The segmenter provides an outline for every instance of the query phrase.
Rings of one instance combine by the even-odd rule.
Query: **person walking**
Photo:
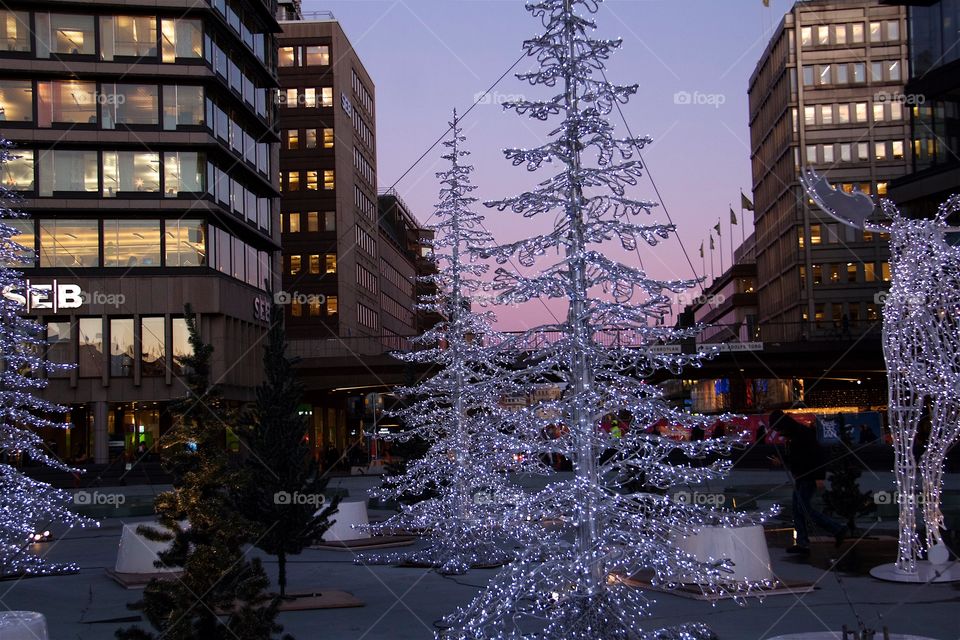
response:
[[[787,553],[805,555],[810,554],[807,519],[833,535],[837,546],[842,543],[848,533],[846,525],[835,521],[813,508],[812,499],[823,486],[825,477],[825,456],[816,438],[815,430],[801,424],[780,410],[776,410],[771,415],[770,421],[771,429],[781,434],[786,439],[786,455],[781,461],[790,473],[794,486],[792,498],[793,517],[796,534],[795,544],[787,549]]]

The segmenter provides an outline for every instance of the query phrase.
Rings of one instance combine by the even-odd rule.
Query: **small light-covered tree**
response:
[[[98,522],[71,512],[71,494],[25,476],[12,463],[17,459],[37,463],[62,471],[81,473],[51,455],[38,431],[51,428],[64,429],[69,426],[56,419],[67,410],[42,398],[40,394],[47,384],[46,377],[68,370],[70,365],[55,364],[45,358],[46,344],[44,324],[24,316],[24,303],[31,294],[20,268],[35,263],[34,247],[24,247],[15,240],[20,231],[13,222],[27,217],[16,209],[15,195],[0,185],[0,292],[0,381],[0,495],[4,496],[0,504],[0,576],[48,573],[79,570],[77,565],[48,563],[28,550],[31,536],[57,525],[69,527],[98,526]],[[10,143],[0,140],[0,168],[17,154]]]

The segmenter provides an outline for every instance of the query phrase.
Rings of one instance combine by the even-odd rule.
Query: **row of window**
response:
[[[333,149],[335,144],[334,128],[308,128],[306,129],[290,129],[284,130],[283,137],[286,150],[298,150],[302,147],[304,149],[315,149],[321,146],[325,149]]]
[[[278,48],[278,67],[327,66],[330,64],[330,48],[326,45],[307,45],[305,46],[286,46]]]
[[[355,168],[359,174],[369,185],[374,186],[376,185],[376,180],[375,171],[370,163],[359,149],[355,147],[354,150],[354,164]]]
[[[308,295],[306,301],[295,299],[291,301],[291,315],[298,318],[306,316],[313,317],[320,317],[324,316],[336,318],[338,311],[338,298],[334,295]]]
[[[378,213],[376,203],[356,184],[354,185],[355,205],[358,212],[367,220],[372,223],[376,221]]]
[[[333,106],[333,87],[322,87],[320,88],[289,88],[285,90],[279,90],[277,95],[278,99],[278,103],[280,107],[292,108],[304,107],[302,108],[328,108]]]
[[[358,285],[364,288],[372,294],[376,294],[378,289],[378,281],[376,276],[370,271],[360,264],[357,264],[357,281]]]
[[[860,62],[852,63],[836,63],[816,65],[804,65],[802,71],[803,85],[807,87],[856,84],[862,84],[867,82],[866,72],[867,68],[866,63]],[[872,83],[891,82],[898,82],[902,80],[902,69],[900,60],[889,60],[885,61],[877,61],[870,63],[870,79]]]
[[[306,273],[313,275],[319,275],[336,274],[337,270],[337,256],[334,252],[330,254],[311,254],[306,256],[296,255],[289,255],[284,258],[287,262],[289,266],[288,271],[289,275],[298,275],[303,271],[306,264]]]
[[[357,308],[357,321],[362,326],[371,329],[377,329],[379,325],[379,317],[377,312],[371,309],[362,303],[358,303]]]
[[[803,47],[824,46],[831,46],[864,43],[865,25],[861,22],[854,23],[812,26],[800,27],[800,39]],[[871,43],[900,40],[900,21],[875,21],[869,23],[869,39]]]
[[[857,263],[849,262],[845,264],[827,264],[823,265],[811,264],[811,281],[814,285],[866,282],[877,282],[877,274],[876,263]],[[889,263],[882,262],[879,275],[883,282],[890,282],[890,270]],[[801,289],[805,289],[807,285],[807,274],[806,267],[801,265],[799,269]]]
[[[867,101],[847,104],[822,104],[804,107],[804,122],[806,126],[829,125],[838,125],[854,123],[868,123],[870,111]],[[892,121],[899,121],[903,119],[903,105],[899,102],[877,102],[872,105],[872,122],[876,123]]]
[[[50,362],[75,366],[79,377],[101,377],[108,371],[111,378],[131,378],[137,365],[140,369],[140,375],[146,377],[165,377],[168,367],[174,375],[183,375],[182,358],[192,353],[185,318],[172,317],[168,322],[164,316],[131,318],[78,317],[72,322],[68,320],[51,320],[46,323],[47,350],[46,357]],[[71,370],[49,373],[50,378],[71,376]],[[109,353],[103,347],[109,344]]]
[[[368,114],[373,115],[373,109],[374,105],[373,100],[356,71],[357,70],[352,70],[352,86],[354,94]]]
[[[356,246],[363,250],[365,252],[373,259],[377,254],[377,248],[376,241],[371,234],[358,225],[356,225],[355,230]]]
[[[322,177],[322,189],[328,191],[335,189],[335,173],[333,169],[323,170],[285,171],[280,171],[280,187],[282,192],[296,192],[301,190],[301,184],[305,190],[319,191]]]
[[[414,290],[414,286],[412,280],[404,275],[392,264],[382,257],[380,260],[380,272],[381,276],[409,298],[413,296]]]
[[[303,213],[295,212],[291,212],[283,214],[284,223],[282,229],[283,233],[316,232],[324,231],[329,232],[336,230],[336,211],[327,211],[325,212],[309,212]]]
[[[833,244],[846,244],[856,242],[874,242],[874,232],[867,230],[861,231],[849,226],[842,226],[834,223],[821,225],[816,223],[809,225],[809,241],[810,245]],[[803,249],[806,243],[806,236],[803,228],[799,228],[798,233],[798,248]],[[889,242],[889,234],[884,231],[878,234],[881,242]],[[867,186],[869,194],[869,183]],[[884,187],[885,194],[885,182]]]
[[[409,309],[385,293],[381,295],[381,304],[383,311],[398,320],[410,326],[413,326],[413,312]]]
[[[224,230],[197,219],[166,220],[154,219],[104,219],[98,220],[42,218],[38,220],[13,220],[9,223],[20,232],[14,240],[27,250],[20,266],[48,268],[77,268],[100,267],[127,269],[145,267],[188,267],[209,266],[261,290],[270,278],[270,253],[256,249]]]
[[[255,33],[249,28],[236,10],[228,3],[224,0],[212,0],[211,4],[218,12],[226,18],[228,24],[240,37],[244,43],[256,56],[260,61],[266,64],[267,62],[265,53],[264,38],[263,34]]]
[[[829,304],[830,311],[828,316],[827,303],[817,303],[814,307],[814,326],[818,329],[832,328],[836,330],[844,329],[844,317],[851,328],[856,326],[863,317],[868,322],[878,322],[880,318],[880,308],[878,304],[872,303],[865,303],[866,314],[861,316],[861,303],[847,303],[835,302]],[[802,313],[803,321],[809,322],[809,313],[805,307]]]
[[[897,140],[895,141],[878,141],[871,144],[866,142],[856,143],[843,143],[806,145],[805,154],[806,164],[832,164],[838,162],[869,161],[871,157],[871,146],[873,160],[877,161],[900,160],[904,158],[904,141]]]

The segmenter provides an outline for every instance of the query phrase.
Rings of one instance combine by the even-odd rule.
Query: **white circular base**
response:
[[[172,542],[162,542],[152,541],[136,532],[141,524],[150,526],[156,529],[165,530],[158,522],[150,522],[132,524],[123,524],[121,538],[114,570],[116,573],[133,574],[149,574],[175,572],[182,570],[177,567],[158,567],[154,564],[159,561],[159,553],[168,550]]]
[[[906,583],[947,583],[960,581],[960,563],[953,561],[943,565],[934,565],[926,561],[918,561],[916,573],[909,573],[899,570],[894,563],[880,565],[870,570],[871,576],[881,580]]]
[[[709,563],[726,559],[733,563],[732,571],[724,576],[725,581],[733,583],[742,582],[775,580],[763,527],[759,525],[741,527],[723,527],[705,526],[695,535],[674,540],[675,546],[701,562]],[[680,576],[683,582],[696,583],[700,576]]]
[[[5,611],[0,614],[0,636],[5,640],[47,640],[48,636],[45,618],[41,613],[25,611]]]
[[[768,640],[842,640],[843,636],[842,632],[812,632],[810,633],[801,633],[778,636]],[[891,634],[889,640],[932,640],[934,639],[924,637],[911,635]],[[881,633],[876,637],[883,637]]]
[[[370,538],[366,500],[354,500],[352,501],[341,501],[338,505],[337,512],[330,517],[333,522],[332,526],[324,532],[322,538],[323,542],[357,540]]]

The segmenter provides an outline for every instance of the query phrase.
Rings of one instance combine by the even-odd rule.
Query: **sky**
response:
[[[644,153],[647,174],[631,195],[657,201],[651,177],[663,198],[651,219],[667,223],[667,213],[678,228],[678,237],[624,258],[626,262],[641,262],[651,276],[681,280],[720,272],[719,244],[711,268],[708,233],[720,219],[724,267],[731,262],[730,204],[742,224],[731,229],[735,247],[752,229],[752,214],[740,215],[740,190],[752,199],[747,96],[749,77],[791,1],[771,0],[769,9],[759,0],[605,0],[595,16],[599,37],[622,37],[623,48],[608,64],[607,78],[619,84],[639,84],[639,92],[624,109],[625,119],[635,135],[648,135],[654,140]],[[331,11],[340,23],[375,83],[379,188],[395,187],[420,221],[428,224],[439,189],[434,173],[444,168],[439,145],[411,170],[418,158],[445,132],[454,107],[462,113],[522,56],[521,41],[542,30],[540,23],[529,15],[522,0],[303,0],[303,12]],[[518,194],[546,176],[513,166],[502,156],[502,148],[537,146],[547,138],[548,126],[503,110],[503,100],[544,97],[543,89],[523,84],[510,73],[462,120],[481,201]],[[525,220],[515,214],[486,210],[487,226],[499,241],[509,241],[543,230],[552,220]],[[532,70],[532,60],[523,59],[513,72]],[[611,119],[625,136],[624,122],[614,113]],[[520,317],[501,319],[501,325],[520,322]],[[701,242],[705,242],[705,261],[698,255]]]

